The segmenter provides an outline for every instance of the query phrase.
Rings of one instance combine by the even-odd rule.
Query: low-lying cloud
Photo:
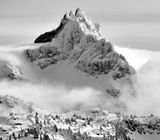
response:
[[[0,84],[0,94],[3,95],[9,95],[17,97],[26,101],[28,101],[32,102],[41,107],[50,111],[67,111],[71,109],[78,109],[84,107],[90,107],[97,106],[100,102],[100,98],[102,94],[101,92],[95,89],[89,87],[79,88],[68,88],[64,85],[60,85],[54,84],[48,85],[48,83],[43,82],[38,84],[26,82],[18,82],[2,81]]]
[[[11,95],[17,97],[26,101],[32,102],[41,107],[50,111],[66,111],[88,107],[97,107],[97,106],[112,110],[113,111],[121,111],[125,109],[125,113],[143,115],[148,115],[153,114],[160,115],[160,73],[159,75],[160,69],[160,60],[159,53],[148,53],[147,51],[147,55],[143,54],[143,60],[147,60],[144,65],[140,67],[138,65],[138,70],[134,80],[132,83],[132,86],[124,85],[121,93],[120,100],[114,100],[113,98],[109,98],[105,92],[99,88],[97,88],[91,84],[86,85],[81,83],[81,86],[68,86],[63,83],[63,79],[56,83],[56,77],[51,77],[50,75],[54,73],[48,73],[51,78],[54,79],[47,82],[41,79],[35,82],[25,81],[10,81],[4,80],[0,82],[0,95]],[[133,54],[140,56],[135,58],[137,62],[137,59],[141,59],[140,54],[138,49],[129,54]],[[63,74],[63,70],[54,74],[57,75],[58,73]],[[78,82],[80,76],[77,76],[76,78]],[[134,55],[129,58],[135,59]],[[72,71],[69,76],[73,75]],[[83,78],[80,80],[83,82]],[[34,77],[39,76],[38,74]],[[21,63],[24,65],[26,63]],[[90,82],[93,80],[91,78]],[[127,50],[124,52],[127,53]],[[129,62],[133,62],[132,60]],[[77,73],[74,74],[76,76]],[[104,82],[102,82],[102,80],[100,84]],[[67,70],[70,71],[70,69]]]
[[[153,55],[153,59],[150,60],[145,64],[141,67],[137,73],[136,78],[134,83],[134,87],[135,91],[133,96],[133,94],[130,94],[134,91],[127,87],[129,86],[124,86],[123,91],[123,95],[122,93],[121,100],[126,103],[128,113],[132,114],[145,115],[155,114],[156,115],[160,115],[160,73],[160,57],[154,57]]]

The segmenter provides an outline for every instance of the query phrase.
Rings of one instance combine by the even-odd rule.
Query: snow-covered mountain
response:
[[[23,59],[27,58],[29,60],[35,65],[42,69],[46,68],[50,65],[58,64],[58,63],[67,61],[73,65],[71,66],[81,71],[93,76],[107,75],[108,73],[112,74],[113,79],[117,79],[132,75],[135,73],[133,68],[129,65],[125,57],[115,52],[113,45],[109,42],[104,39],[100,34],[98,25],[93,23],[85,14],[84,12],[79,9],[77,9],[74,15],[72,12],[65,14],[58,28],[57,29],[39,36],[34,42],[37,43],[50,42],[44,44],[29,46],[29,48],[25,47],[21,48],[23,51],[19,53],[19,48],[17,48],[17,53],[16,50],[12,50],[14,54],[22,55],[20,53],[24,53],[25,55]],[[8,74],[1,74],[2,76],[13,75],[12,79],[19,77],[24,77],[25,73],[22,68],[19,68],[14,65],[13,66],[4,60],[3,60],[1,65],[2,69],[5,62],[8,68],[12,72],[5,72]],[[22,58],[17,58],[20,59]],[[26,61],[28,60],[23,60]]]
[[[35,44],[30,44],[26,45],[18,46],[14,48],[6,48],[1,47],[0,50],[1,55],[0,60],[0,67],[1,71],[0,76],[3,77],[10,77],[10,79],[17,79],[19,78],[30,79],[29,75],[35,70],[28,70],[33,68],[31,65],[38,67],[41,69],[46,69],[50,66],[55,65],[56,68],[60,62],[62,66],[62,64],[67,62],[70,66],[87,74],[93,76],[98,77],[107,75],[111,74],[114,80],[121,78],[129,77],[135,74],[135,70],[137,70],[151,59],[153,55],[153,52],[119,47],[116,46],[101,36],[100,31],[100,27],[98,24],[94,23],[87,17],[85,13],[78,8],[74,14],[71,10],[69,13],[65,14],[61,21],[59,26],[54,30],[45,33],[41,35],[35,40]]]
[[[158,95],[153,93],[153,98],[149,93],[146,97],[146,86],[148,86],[147,92],[153,91],[148,82],[146,74],[150,76],[151,82],[154,83],[154,78],[152,81],[152,74],[149,70],[153,68],[153,64],[160,64],[154,58],[159,58],[159,52],[155,53],[156,52],[135,49],[123,48],[116,46],[101,36],[100,31],[100,26],[94,23],[87,17],[85,13],[78,8],[75,12],[70,12],[64,15],[58,27],[54,30],[45,33],[36,38],[33,44],[22,45],[15,47],[0,48],[0,125],[0,136],[2,135],[6,138],[14,138],[13,132],[19,136],[28,138],[35,137],[42,137],[59,140],[104,139],[110,139],[129,140],[129,135],[145,134],[160,133],[160,118],[152,115],[148,117],[140,117],[124,115],[114,112],[124,110],[130,114],[134,109],[140,112],[142,108],[141,104],[145,105],[148,104],[148,97],[152,99],[157,99]],[[51,111],[59,111],[59,113],[45,115],[44,112],[33,104],[25,101],[31,101],[38,105],[45,107]],[[4,96],[7,94],[14,96]],[[21,99],[13,97],[16,96]],[[140,93],[144,92],[144,95]]]
[[[98,105],[105,103],[110,97],[108,96],[118,97],[126,85],[129,86],[129,90],[135,92],[135,86],[133,86],[134,75],[138,75],[142,67],[150,61],[153,57],[157,57],[159,53],[154,53],[154,52],[135,49],[124,48],[118,47],[102,37],[100,33],[100,26],[92,22],[90,18],[86,16],[85,12],[81,11],[78,7],[74,14],[72,11],[64,15],[61,21],[59,26],[54,30],[45,33],[41,35],[36,39],[34,44],[23,45],[12,48],[6,47],[8,48],[0,47],[0,80],[9,79],[18,81],[21,83],[30,82],[35,85],[39,84],[40,85],[45,83],[50,86],[60,85],[64,85],[67,91],[73,89],[91,89],[91,91],[96,90],[103,93],[104,95],[97,94],[98,98],[93,100],[98,100]],[[82,103],[84,99],[76,104],[78,105]],[[2,90],[5,86],[1,87]]]
[[[21,83],[30,82],[35,85],[40,84],[40,85],[45,83],[50,86],[61,85],[65,85],[66,91],[77,88],[86,89],[96,90],[103,93],[105,95],[97,95],[96,100],[98,100],[98,105],[105,103],[110,97],[108,96],[118,97],[126,85],[129,86],[129,90],[135,92],[134,86],[132,85],[133,83],[135,73],[139,73],[140,69],[151,60],[153,56],[156,57],[159,53],[155,54],[154,52],[148,51],[125,48],[118,47],[113,44],[102,37],[100,33],[100,26],[92,22],[90,18],[87,17],[85,13],[78,8],[74,14],[72,11],[64,15],[61,21],[59,26],[54,30],[45,33],[41,35],[36,39],[34,44],[23,45],[12,48],[6,47],[8,48],[0,47],[0,80],[9,79],[18,81]],[[83,100],[79,102],[76,105],[82,104]],[[5,88],[3,86],[1,89]]]
[[[113,79],[117,79],[132,75],[134,74],[134,70],[128,63],[125,57],[115,52],[113,45],[101,36],[99,30],[100,26],[94,23],[87,17],[85,13],[78,8],[75,12],[75,15],[72,11],[69,13],[65,14],[61,21],[61,22],[57,29],[43,34],[38,37],[34,42],[37,43],[50,42],[50,43],[43,45],[36,49],[27,50],[26,54],[28,58],[42,69],[43,69],[51,65],[59,63],[61,61],[68,61],[73,64],[75,68],[93,76],[107,75],[108,73],[112,73]]]
[[[75,108],[83,106],[89,98],[94,101],[86,105],[89,106],[104,106],[108,106],[106,101],[112,99],[112,97],[118,97],[121,93],[121,89],[124,83],[131,85],[128,81],[132,81],[132,77],[135,73],[135,69],[130,65],[124,56],[116,51],[114,45],[102,37],[100,33],[100,26],[94,23],[87,17],[85,13],[78,8],[74,14],[72,11],[64,15],[57,29],[43,34],[36,39],[34,44],[23,45],[12,48],[6,48],[2,47],[0,50],[1,55],[0,60],[0,80],[8,79],[13,80],[19,83],[15,84],[17,92],[20,92],[17,85],[20,83],[20,87],[22,87],[21,92],[23,92],[23,86],[28,88],[28,83],[31,83],[36,91],[42,85],[46,84],[51,90],[49,93],[54,92],[52,96],[54,97],[55,92],[52,91],[53,86],[58,85],[65,87],[65,91],[59,90],[62,92],[66,92],[70,91],[71,96],[63,95],[67,97],[63,101],[63,103],[60,108],[64,106],[67,108]],[[75,98],[80,97],[77,93],[75,95],[71,92],[76,90],[82,89],[81,93],[85,90],[83,98],[75,99],[77,100],[71,98]],[[15,87],[9,83],[12,88],[7,89],[7,94],[16,95]],[[29,95],[33,96],[31,87],[26,90],[25,95],[28,94],[25,100],[30,100]],[[41,101],[37,99],[35,101],[32,97],[31,101],[37,103],[42,106],[47,103]],[[1,90],[5,90],[7,84],[3,82],[4,86],[1,87]],[[49,98],[49,105],[56,103]],[[68,100],[72,99],[74,103],[68,104]],[[60,93],[58,99],[61,103],[61,93]],[[121,104],[114,101],[116,106]],[[18,95],[22,98],[24,98],[23,95]],[[37,92],[36,96],[40,98]],[[27,94],[27,90],[30,92]],[[48,96],[48,93],[45,94]],[[38,92],[42,92],[43,90]]]

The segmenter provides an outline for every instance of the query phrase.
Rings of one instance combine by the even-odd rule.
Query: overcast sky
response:
[[[160,20],[160,0],[0,0],[0,44],[15,44],[32,43],[37,36],[42,33],[48,30],[55,28],[64,14],[65,13],[70,10],[75,10],[78,6],[88,14],[94,22],[99,22],[101,26],[101,30],[102,34],[109,39],[119,45],[128,45],[133,46],[137,45],[137,47],[146,45],[151,44],[153,49],[157,50],[160,43],[160,26],[159,28]],[[148,46],[147,48],[151,49],[152,48]]]

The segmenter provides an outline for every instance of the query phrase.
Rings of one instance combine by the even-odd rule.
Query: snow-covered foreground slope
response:
[[[123,116],[119,113],[115,114],[108,111],[97,108],[85,108],[87,109],[67,113],[59,114],[55,114],[57,113],[52,114],[42,115],[38,113],[32,114],[11,114],[7,117],[0,117],[0,131],[1,137],[7,139],[11,138],[16,139],[14,138],[23,139],[44,139],[67,140],[77,140],[75,139],[81,140],[85,139],[96,140],[113,139],[126,140],[130,140],[130,138],[134,138],[137,140],[137,138],[149,140],[148,138],[154,137],[154,139],[159,138],[160,130],[159,125],[160,127],[160,118],[153,116],[144,117],[128,116]]]

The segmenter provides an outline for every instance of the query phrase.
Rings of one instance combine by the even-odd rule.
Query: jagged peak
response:
[[[69,16],[71,17],[74,17],[74,14],[72,10],[69,12]]]
[[[64,15],[59,26],[56,30],[44,34],[39,37],[40,42],[38,43],[43,43],[43,41],[48,41],[50,45],[45,44],[41,47],[49,50],[48,52],[44,51],[41,51],[40,47],[37,51],[31,50],[27,50],[26,55],[30,60],[38,65],[42,70],[50,65],[58,63],[58,62],[66,59],[70,61],[75,65],[76,69],[80,70],[94,76],[105,75],[112,71],[113,79],[115,80],[129,75],[129,76],[134,74],[133,68],[129,66],[128,62],[116,52],[114,50],[112,43],[109,42],[100,35],[99,28],[100,28],[98,24],[91,21],[81,9],[77,8],[75,14],[71,11]],[[51,56],[46,53],[52,53]],[[50,57],[54,57],[51,60]]]
[[[77,8],[75,12],[75,16],[78,18],[85,18],[86,16],[84,15],[86,15],[84,11],[83,11],[79,8]]]
[[[79,8],[77,8],[75,12],[75,14],[72,10],[65,14],[64,15],[62,19],[61,20],[60,25],[57,27],[58,28],[49,32],[47,32],[39,36],[35,41],[35,43],[39,43],[50,42],[52,41],[52,39],[56,38],[60,33],[65,28],[67,24],[72,24],[67,27],[68,29],[69,27],[68,31],[70,31],[71,28],[74,28],[76,30],[78,29],[76,28],[72,27],[76,25],[74,24],[78,24],[76,26],[80,28],[82,33],[87,34],[85,35],[92,34],[94,36],[95,36],[99,39],[101,39],[102,38],[99,32],[99,28],[100,28],[99,24],[95,23],[92,22],[90,18],[88,18],[88,15],[87,17],[84,11],[83,11]],[[67,30],[66,28],[65,30]],[[74,32],[76,32],[75,30]]]
[[[67,13],[64,15],[63,19],[75,20],[79,21],[79,19],[86,19],[87,17],[84,11],[83,11],[79,8],[78,7],[75,11],[75,13],[71,10]]]

